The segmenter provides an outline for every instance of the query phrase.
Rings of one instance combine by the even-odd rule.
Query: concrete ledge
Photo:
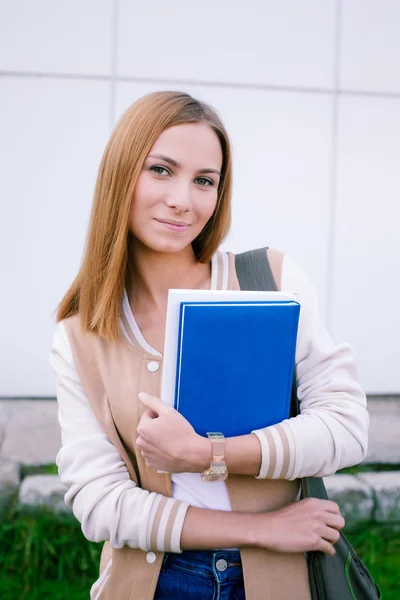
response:
[[[61,438],[57,415],[58,406],[55,400],[16,400],[0,400],[0,446],[1,456],[8,458],[23,465],[43,465],[55,462],[55,457],[61,445]],[[392,396],[386,396],[379,399],[372,397],[368,397],[368,409],[370,416],[369,441],[369,448],[364,464],[387,464],[400,465],[400,442],[398,433],[400,429],[400,397]]]
[[[71,511],[65,504],[64,499],[64,495],[66,491],[66,487],[61,482],[58,475],[32,475],[25,478],[22,483],[19,492],[19,503],[22,508],[45,507],[56,513],[70,513]]]
[[[359,480],[356,476],[350,475],[334,475],[323,479],[330,500],[336,501],[339,506],[342,514],[346,521],[346,526],[351,528],[363,522],[371,520],[374,509],[374,494],[370,485],[365,482]]]
[[[368,411],[370,416],[369,439],[368,452],[363,464],[387,464],[400,465],[400,441],[399,437],[400,425],[400,400],[389,397],[384,400],[368,400]]]
[[[400,522],[400,471],[390,471],[386,472],[365,473],[358,475],[359,479],[369,486],[373,490],[375,497],[375,510],[373,516],[374,520],[381,522]]]
[[[40,401],[0,400],[0,421],[1,457],[7,458],[19,464],[27,466],[44,465],[54,463],[56,455],[61,445],[61,437],[57,417],[58,404],[53,401]]]
[[[373,521],[394,526],[400,526],[400,471],[388,472],[366,473],[358,475],[335,475],[323,479],[330,499],[337,502],[346,521],[346,529],[353,529],[358,526]],[[70,509],[65,506],[64,499],[66,489],[57,475],[29,475],[20,483],[19,465],[3,458],[0,462],[0,515],[5,513],[4,509],[19,488],[19,504],[22,509],[46,507],[56,514],[72,513]]]
[[[22,506],[45,506],[56,512],[71,512],[65,506],[63,497],[66,490],[56,475],[43,475],[27,476],[20,485],[20,466],[42,466],[54,463],[56,455],[61,445],[60,431],[57,419],[57,403],[53,400],[0,400],[0,517],[20,486],[19,499]],[[400,463],[400,397],[386,397],[381,399],[369,398],[368,406],[371,418],[369,451],[364,464],[373,464],[384,463],[392,465],[396,471],[376,473],[372,472],[355,475],[335,475],[325,479],[327,490],[330,498],[338,503],[350,528],[372,519],[382,523],[400,524]]]
[[[20,469],[18,464],[8,459],[0,458],[0,515],[4,513],[8,507],[14,495],[18,490],[20,483]]]

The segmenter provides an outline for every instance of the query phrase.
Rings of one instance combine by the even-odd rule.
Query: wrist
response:
[[[254,515],[255,518],[253,522],[254,527],[249,531],[249,535],[252,539],[252,545],[271,551],[276,551],[276,533],[279,532],[279,525],[277,528],[277,521],[274,512],[262,513],[258,513]]]
[[[212,459],[212,448],[211,443],[209,439],[202,436],[196,434],[196,439],[193,448],[192,456],[192,460],[193,472],[198,473],[202,472],[209,467]]]
[[[235,545],[246,547],[259,547],[266,548],[263,544],[265,540],[265,535],[263,536],[261,530],[265,528],[265,520],[262,519],[266,514],[258,513],[236,513],[235,524],[235,531],[238,539],[235,543]]]

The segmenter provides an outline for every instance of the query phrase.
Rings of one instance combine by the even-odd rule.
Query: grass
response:
[[[43,510],[21,513],[16,509],[10,509],[7,520],[0,526],[0,595],[1,600],[37,600],[41,599],[64,600],[88,600],[90,586],[97,577],[99,560],[102,545],[88,542],[82,534],[79,523],[69,515],[57,516]]]
[[[56,464],[46,464],[48,465],[33,466],[21,465],[20,470],[20,474],[22,479],[26,477],[26,476],[42,474],[54,475],[58,475],[58,469]]]
[[[366,526],[364,529],[350,534],[346,533],[347,537],[355,548],[359,556],[365,563],[369,569],[374,579],[381,589],[383,600],[398,600],[400,597],[400,532],[399,528],[391,529],[374,526]]]
[[[0,599],[8,600],[88,600],[90,587],[97,576],[101,544],[90,543],[83,536],[79,525],[70,515],[56,516],[42,510],[28,513],[20,513],[16,507],[10,509],[6,520],[0,527]],[[356,549],[360,557],[367,565],[377,583],[382,588],[384,600],[398,600],[400,596],[400,530],[386,529],[373,525],[367,525],[361,530],[346,534]]]
[[[347,468],[337,471],[337,474],[354,474],[376,472],[381,472],[400,471],[400,464],[360,464],[355,466]]]
[[[58,583],[51,580],[43,581],[37,586],[33,588],[23,588],[21,584],[15,577],[5,576],[2,575],[0,585],[0,597],[4,600],[69,600],[89,600],[89,595],[90,585],[88,581],[84,580],[78,583],[63,582]]]

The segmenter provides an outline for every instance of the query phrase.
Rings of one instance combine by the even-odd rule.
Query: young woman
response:
[[[204,475],[212,459],[212,440],[200,437],[180,414],[159,400],[167,298],[169,288],[239,288],[233,255],[218,250],[230,224],[232,167],[229,138],[214,110],[184,93],[161,92],[145,96],[128,109],[115,128],[100,164],[86,248],[81,269],[60,305],[50,360],[56,373],[62,446],[57,458],[60,477],[68,489],[65,498],[89,540],[104,542],[100,576],[90,591],[92,600],[171,599],[310,599],[305,552],[316,549],[332,555],[344,521],[335,502],[310,499],[298,501],[299,477],[324,476],[361,461],[366,453],[368,421],[365,396],[358,383],[353,351],[347,344],[334,346],[321,320],[314,288],[301,268],[289,257],[269,249],[268,256],[281,289],[300,293],[301,309],[296,359],[301,416],[225,441],[226,480],[207,481]]]

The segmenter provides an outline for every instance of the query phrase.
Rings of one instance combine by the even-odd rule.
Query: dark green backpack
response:
[[[355,551],[343,533],[340,531],[340,538],[335,545],[336,553],[333,557],[318,551],[307,552],[310,585],[312,600],[377,600],[381,598],[381,592],[374,582],[367,568],[358,557]],[[277,287],[267,256],[266,248],[251,251],[236,255],[235,259],[237,274],[241,290],[254,290],[277,291]],[[302,478],[302,498],[313,497],[323,499],[328,499],[327,493],[322,478],[312,477]],[[297,416],[300,412],[297,394],[296,378],[294,375],[291,403],[291,417]]]

